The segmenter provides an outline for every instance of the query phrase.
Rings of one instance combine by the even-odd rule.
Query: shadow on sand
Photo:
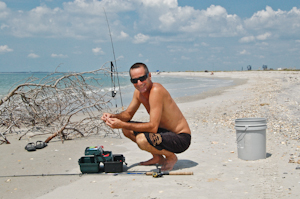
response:
[[[190,160],[189,160],[182,159],[178,160],[176,164],[174,166],[172,171],[180,170],[183,169],[190,168],[194,167],[198,165],[198,163]],[[128,168],[124,168],[125,171],[129,171],[128,170],[137,166],[142,166],[138,164],[140,163],[135,163],[129,166],[126,167]],[[161,165],[150,165],[148,166],[144,165],[143,167],[155,166],[158,167],[154,169],[148,170],[146,171],[157,171],[157,168],[162,168],[161,167]]]

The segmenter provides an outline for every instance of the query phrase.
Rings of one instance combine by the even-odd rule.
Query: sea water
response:
[[[232,85],[234,80],[229,80],[214,78],[206,78],[194,76],[172,76],[160,74],[158,75],[152,75],[152,81],[160,83],[167,89],[173,98],[196,95],[214,88]],[[126,107],[131,101],[134,90],[134,86],[131,84],[129,75],[125,73],[113,76],[113,82],[110,75],[98,74],[96,78],[100,78],[101,85],[97,85],[100,91],[108,92],[106,91],[116,90],[116,95],[111,102],[117,104],[119,108],[122,105]],[[3,98],[5,96],[14,88],[19,84],[24,83],[26,79],[31,78],[37,78],[33,83],[38,83],[45,76],[49,75],[49,73],[0,73],[0,98]]]

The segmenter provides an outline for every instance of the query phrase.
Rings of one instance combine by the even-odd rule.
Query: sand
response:
[[[130,171],[151,171],[156,170],[156,166],[138,166],[137,163],[151,158],[151,155],[138,149],[136,145],[124,137],[120,138],[94,136],[67,141],[62,144],[59,139],[53,139],[46,148],[33,152],[27,152],[24,148],[26,143],[39,140],[45,140],[45,136],[26,138],[19,141],[19,135],[8,135],[10,145],[2,144],[0,158],[0,198],[39,198],[43,199],[52,198],[181,198],[294,198],[300,197],[300,153],[299,132],[300,86],[299,72],[287,71],[246,71],[242,72],[215,72],[213,76],[208,73],[166,73],[162,75],[196,75],[211,78],[233,78],[235,86],[220,88],[194,96],[176,99],[180,108],[187,119],[192,131],[192,144],[186,152],[178,155],[178,161],[174,167],[174,171],[191,171],[195,175],[177,176],[164,176],[159,178],[143,175],[114,175],[108,174],[88,175],[42,176],[20,177],[2,177],[15,175],[56,174],[72,174],[80,173],[78,159],[83,156],[85,147],[101,144],[105,150],[109,150],[116,154],[123,154],[128,164],[124,169]],[[253,161],[246,161],[238,158],[236,138],[236,132],[234,128],[235,119],[246,117],[262,117],[267,118],[267,158]],[[134,120],[147,121],[148,117],[144,109],[140,109]]]

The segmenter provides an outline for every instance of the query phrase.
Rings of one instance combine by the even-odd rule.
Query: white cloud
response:
[[[211,5],[210,7],[205,10],[195,10],[194,8],[186,6],[187,7],[179,7],[172,9],[168,9],[161,13],[161,16],[159,17],[160,23],[158,26],[162,32],[176,32],[189,33],[195,36],[210,36],[214,37],[219,36],[233,36],[238,34],[243,31],[242,24],[240,18],[236,15],[231,15],[227,13],[226,9],[220,6]]]
[[[39,58],[40,56],[34,53],[31,53],[27,56],[30,58]]]
[[[0,53],[12,52],[14,50],[10,48],[6,45],[2,45],[1,47],[0,45]]]
[[[125,56],[121,55],[117,57],[117,60],[123,59],[124,57]]]
[[[296,7],[293,8],[289,11],[283,11],[279,9],[277,11],[273,10],[270,6],[266,6],[266,8],[267,9],[256,12],[251,18],[245,20],[244,23],[245,28],[249,30],[258,32],[259,33],[268,31],[272,30],[272,32],[267,32],[273,35],[285,35],[294,36],[298,37],[298,35],[300,31],[300,10]]]
[[[68,58],[68,55],[58,54],[53,53],[52,52],[51,57],[56,58]]]
[[[162,4],[167,6],[173,8],[178,6],[177,0],[138,0],[141,1],[145,6],[150,7],[157,7],[162,6]]]
[[[136,44],[143,43],[147,42],[150,38],[150,37],[141,33],[138,33],[138,34],[134,36],[133,44],[134,43]]]
[[[181,59],[184,60],[190,60],[190,57],[182,56],[181,55]]]
[[[93,48],[92,51],[95,55],[100,55],[98,54],[103,55],[105,54],[103,50],[101,48],[97,47],[95,48]]]
[[[120,34],[119,38],[122,39],[127,38],[129,35],[123,31],[121,31]]]
[[[250,42],[255,41],[255,37],[253,36],[247,36],[242,38],[238,41],[241,43],[246,43]]]
[[[265,40],[273,36],[287,35],[297,37],[300,30],[300,9],[295,7],[289,11],[285,11],[279,10],[275,11],[268,5],[265,10],[258,11],[250,18],[243,20],[238,16],[234,14],[228,14],[224,7],[217,5],[211,5],[206,9],[200,10],[189,6],[179,7],[177,0],[103,0],[99,1],[93,0],[75,0],[68,2],[64,2],[61,8],[50,8],[45,5],[39,6],[29,11],[12,11],[7,8],[6,4],[0,1],[0,18],[5,13],[1,26],[9,34],[19,37],[50,37],[75,38],[80,39],[91,38],[94,40],[101,38],[101,41],[109,41],[109,37],[103,7],[107,14],[113,38],[119,40],[134,37],[133,42],[137,44],[148,42],[171,42],[179,38],[183,41],[191,40],[195,40],[199,37],[233,37],[237,36],[242,37],[239,41],[245,43],[256,40]],[[253,36],[246,35],[258,35],[257,37]]]
[[[0,1],[0,20],[2,18],[6,18],[9,14],[9,9],[8,11],[7,7],[5,3]]]
[[[140,57],[144,57],[143,56],[140,52],[138,56]]]
[[[2,31],[4,28],[8,28],[9,26],[5,24],[2,24],[0,28]]]
[[[2,10],[6,9],[7,6],[6,6],[5,2],[0,1],[0,10]]]
[[[238,53],[242,55],[249,54],[251,53],[248,52],[244,49],[245,50],[243,50],[240,52]]]
[[[272,34],[268,32],[267,33],[260,35],[259,34],[256,38],[259,40],[267,40],[265,39],[269,38]]]

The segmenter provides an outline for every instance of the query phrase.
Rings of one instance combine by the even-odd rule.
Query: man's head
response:
[[[146,65],[142,63],[136,63],[132,65],[129,71],[130,77],[131,77],[131,81],[136,89],[143,93],[144,92],[152,85],[151,76],[151,74],[148,69]]]
[[[129,72],[130,78],[131,76],[131,70],[137,68],[143,67],[145,70],[145,74],[149,74],[149,72],[148,67],[143,63],[138,63],[140,62],[133,64],[130,69]]]

